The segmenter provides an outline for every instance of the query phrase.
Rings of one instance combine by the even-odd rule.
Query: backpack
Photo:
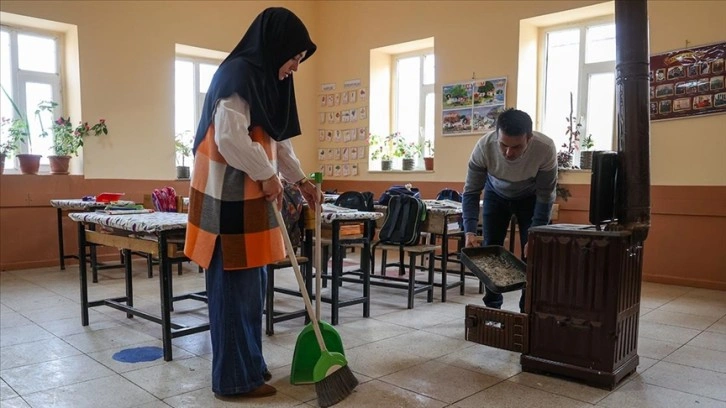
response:
[[[300,220],[303,209],[303,198],[301,192],[294,184],[283,182],[283,201],[281,213],[293,247],[297,249],[300,245],[302,240],[302,231],[300,223]]]
[[[436,200],[449,200],[458,202],[462,202],[462,198],[460,193],[458,191],[451,189],[445,188],[439,192],[436,198]]]
[[[385,219],[380,231],[379,236],[381,242],[390,244],[405,245],[414,245],[418,242],[423,224],[427,215],[426,205],[418,198],[408,195],[395,195],[390,198]]]
[[[372,207],[369,210],[369,204],[366,198],[363,193],[355,191],[346,191],[338,196],[334,203],[336,206],[353,209],[360,211],[372,211]]]
[[[413,187],[409,189],[404,186],[394,185],[385,191],[378,200],[378,204],[383,205],[388,205],[389,201],[392,196],[400,195],[404,195],[411,196],[416,198],[420,198],[420,193],[418,188]]]

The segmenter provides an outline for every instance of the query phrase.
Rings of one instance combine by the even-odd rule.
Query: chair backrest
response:
[[[283,203],[281,213],[291,241],[294,248],[298,248],[302,241],[302,226],[301,226],[303,207],[303,198],[301,192],[294,184],[288,183],[283,181]]]
[[[379,233],[380,242],[401,245],[414,245],[418,243],[422,227],[427,215],[426,207],[421,199],[407,195],[395,195],[390,198],[384,222]]]
[[[436,200],[449,200],[459,202],[463,201],[462,200],[461,194],[457,191],[452,189],[446,188],[439,192],[436,198]]]
[[[151,195],[153,205],[155,210],[159,212],[177,212],[177,196],[175,191],[173,187],[166,186],[160,189],[154,189]]]
[[[341,207],[353,209],[360,211],[373,211],[373,194],[370,192],[347,191],[339,195],[334,204]]]

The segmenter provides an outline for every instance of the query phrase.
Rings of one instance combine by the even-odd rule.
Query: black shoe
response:
[[[268,369],[266,370],[263,375],[263,377],[266,382],[271,380],[272,376]]]

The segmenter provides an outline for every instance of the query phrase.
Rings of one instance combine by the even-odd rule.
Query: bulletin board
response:
[[[318,148],[318,160],[319,170],[327,177],[350,177],[359,175],[362,162],[368,162],[367,148],[368,144],[368,89],[362,86],[359,79],[343,81],[342,89],[338,88],[336,83],[327,83],[321,84],[321,93],[318,97],[319,113]]]
[[[650,120],[654,121],[720,113],[726,112],[726,93],[724,87],[724,61],[726,57],[726,42],[678,50],[650,56]]]

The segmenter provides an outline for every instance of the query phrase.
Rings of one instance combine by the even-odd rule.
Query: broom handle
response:
[[[314,313],[310,298],[305,286],[298,262],[286,227],[280,211],[277,207],[275,203],[271,203],[282,235],[288,257],[290,261],[304,301],[307,312],[311,320],[313,329],[318,343],[322,353],[327,351],[319,326],[318,320]]]
[[[322,213],[321,204],[322,196],[321,185],[319,181],[316,181],[316,192],[318,199],[315,204],[315,215],[316,219],[315,228],[315,252],[314,256],[316,281],[316,317],[319,321],[321,317],[321,293],[322,287],[321,288],[322,275],[321,277],[322,269],[322,250],[321,233]]]

